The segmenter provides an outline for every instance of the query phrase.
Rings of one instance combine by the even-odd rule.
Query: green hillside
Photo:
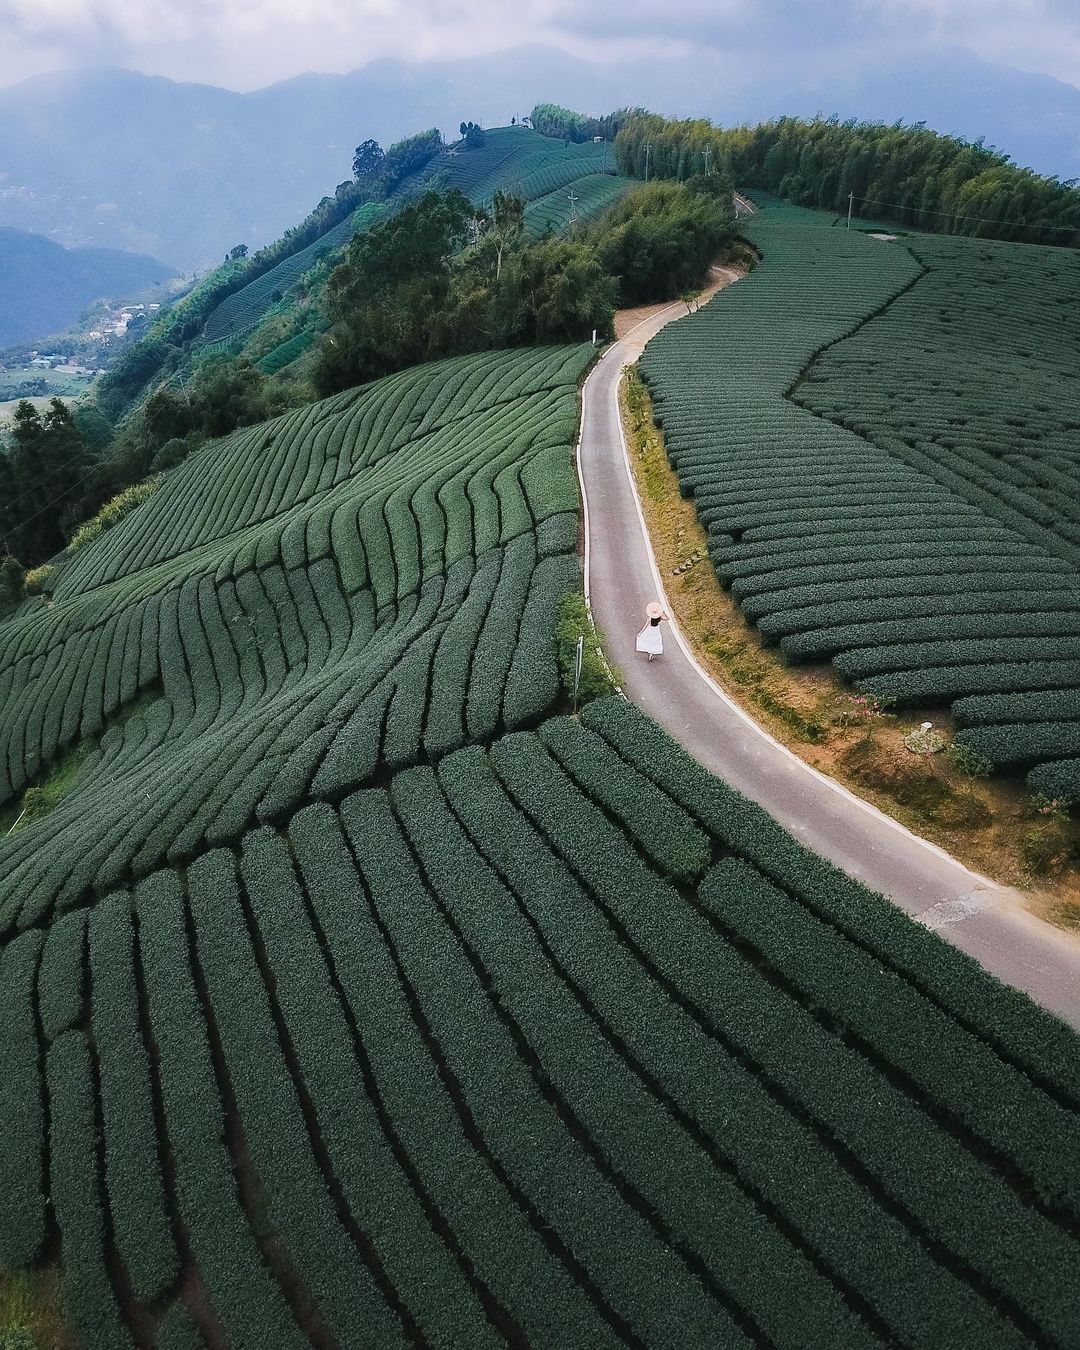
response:
[[[749,227],[764,261],[745,281],[653,342],[642,364],[677,472],[708,531],[712,562],[750,620],[793,661],[828,659],[864,693],[903,706],[952,706],[959,727],[958,741],[996,766],[1030,772],[1031,787],[1057,797],[1080,797],[1080,461],[1074,443],[1080,418],[1070,374],[1080,356],[1080,330],[1069,314],[1080,284],[1080,264],[1071,250],[921,235],[889,241],[829,226],[833,218],[768,203]]]
[[[210,345],[232,343],[252,332],[278,302],[288,295],[320,259],[334,258],[357,233],[370,228],[376,221],[427,191],[457,188],[480,207],[488,209],[496,191],[512,192],[531,205],[528,219],[530,234],[540,235],[549,220],[554,230],[565,229],[570,209],[566,198],[572,187],[583,200],[579,212],[582,219],[592,218],[626,191],[632,180],[614,176],[614,158],[609,145],[565,143],[519,125],[487,129],[481,145],[468,149],[463,141],[444,147],[422,169],[405,177],[390,193],[385,203],[367,203],[306,247],[290,255],[242,289],[226,297],[208,317],[202,335]],[[541,215],[546,224],[536,227]]]
[[[556,615],[579,585],[577,488],[571,450],[590,347],[489,352],[405,371],[203,446],[107,533],[59,563],[49,602],[34,598],[0,629],[0,937],[0,1269],[60,1261],[69,1318],[86,1349],[361,1345],[786,1347],[1067,1346],[1078,1340],[1080,1085],[1074,1036],[927,930],[806,852],[754,806],[709,775],[625,700],[601,697],[573,719],[559,675]]]
[[[93,248],[66,249],[47,237],[0,226],[0,349],[48,336],[69,327],[86,307],[98,299],[129,300],[174,276],[170,267],[144,254]]]
[[[294,288],[300,280],[320,259],[328,258],[341,249],[356,233],[371,227],[382,215],[385,208],[379,203],[366,203],[311,244],[286,258],[238,291],[225,298],[209,316],[202,334],[208,343],[226,342],[250,332],[261,320],[273,304]]]
[[[617,202],[634,184],[634,180],[612,174],[594,174],[574,180],[569,186],[559,188],[528,202],[525,214],[525,227],[531,237],[536,238],[550,232],[561,233],[569,227],[572,217],[583,224],[591,221]]]

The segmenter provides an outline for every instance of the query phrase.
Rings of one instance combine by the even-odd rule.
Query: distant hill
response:
[[[0,348],[47,336],[68,327],[88,304],[100,298],[123,299],[170,278],[174,270],[152,257],[137,253],[101,248],[66,249],[44,236],[0,226]]]
[[[67,245],[123,247],[168,258],[186,269],[219,261],[225,250],[242,241],[255,248],[277,237],[350,173],[353,146],[370,135],[384,142],[433,124],[454,133],[461,117],[502,124],[544,99],[595,112],[634,102],[673,115],[707,115],[728,125],[787,113],[926,122],[936,130],[992,143],[1035,170],[1068,178],[1080,175],[1080,88],[982,61],[964,50],[907,59],[894,70],[864,66],[854,73],[800,85],[783,76],[736,83],[706,50],[690,61],[660,54],[645,60],[591,64],[550,48],[523,47],[463,60],[417,64],[382,59],[346,75],[306,75],[247,94],[117,70],[97,70],[39,77],[0,91],[0,223],[49,234]]]

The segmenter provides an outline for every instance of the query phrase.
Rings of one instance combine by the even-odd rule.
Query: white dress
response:
[[[639,632],[636,639],[636,651],[651,655],[661,655],[663,650],[663,644],[660,626],[647,623]]]

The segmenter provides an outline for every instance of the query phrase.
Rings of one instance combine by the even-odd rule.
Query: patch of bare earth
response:
[[[714,679],[769,732],[814,767],[838,780],[921,836],[934,842],[973,869],[1026,892],[1030,910],[1065,929],[1080,933],[1080,828],[1076,821],[1038,813],[1018,780],[969,778],[947,753],[918,756],[905,747],[904,737],[927,719],[951,742],[952,728],[947,708],[866,715],[853,690],[826,664],[789,666],[776,648],[766,647],[716,577],[693,503],[682,497],[642,381],[631,368],[622,388],[621,401],[631,462],[652,543],[670,602],[698,660]]]
[[[615,315],[615,331],[617,339],[623,339],[638,325],[675,305],[681,307],[685,304],[681,301],[665,301],[658,303],[620,310]],[[745,274],[744,269],[714,265],[710,268],[709,281],[697,294],[693,303],[695,307],[704,304],[723,287]]]

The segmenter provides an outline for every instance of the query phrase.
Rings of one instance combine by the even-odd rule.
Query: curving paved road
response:
[[[605,353],[584,385],[578,464],[585,510],[585,588],[612,662],[622,672],[625,693],[686,747],[703,764],[764,808],[805,844],[951,941],[1004,981],[1022,990],[1072,1025],[1080,1029],[1080,941],[1027,913],[1018,894],[973,872],[797,757],[756,724],[698,665],[673,620],[665,634],[665,654],[651,663],[633,647],[647,602],[658,598],[672,614],[656,567],[629,466],[618,407],[618,391],[623,367],[637,360],[650,337],[687,310],[680,302],[646,319]]]

